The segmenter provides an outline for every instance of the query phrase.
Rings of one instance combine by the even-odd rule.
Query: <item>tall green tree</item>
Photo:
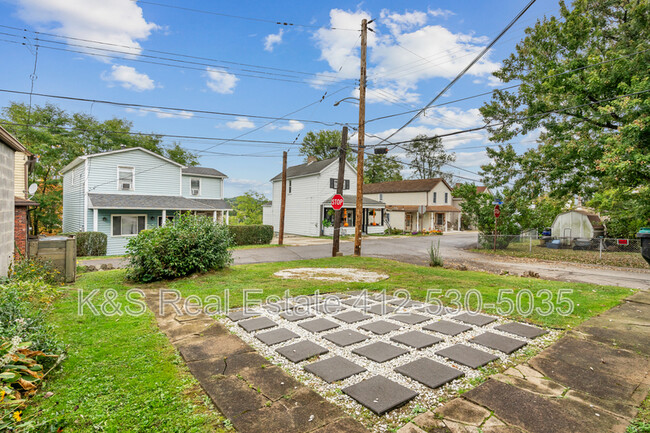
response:
[[[342,138],[341,132],[337,130],[322,130],[317,132],[309,131],[304,137],[301,146],[299,150],[299,154],[304,156],[306,162],[309,157],[314,157],[318,160],[322,160],[332,158],[338,156]],[[356,167],[356,153],[352,152],[348,146],[348,151],[345,158]]]
[[[410,165],[414,170],[413,179],[425,179],[441,177],[450,182],[452,181],[452,175],[442,171],[443,166],[448,163],[455,161],[456,157],[454,153],[448,153],[445,149],[440,137],[428,137],[424,135],[418,135],[411,141],[404,146],[407,156],[411,161]]]
[[[236,212],[235,218],[235,223],[248,225],[255,224],[262,224],[262,205],[269,200],[262,194],[253,191],[249,191],[235,198],[235,204],[234,209]]]
[[[364,183],[373,183],[402,180],[401,172],[403,165],[396,156],[381,154],[370,154],[365,158],[364,173]]]
[[[561,1],[559,16],[542,19],[526,31],[526,36],[494,75],[505,83],[522,83],[516,89],[495,91],[491,101],[480,108],[485,121],[493,126],[489,130],[493,141],[505,144],[496,149],[486,150],[494,162],[483,167],[486,183],[493,188],[513,182],[514,188],[526,191],[531,198],[547,195],[559,199],[570,199],[577,196],[589,201],[604,213],[615,212],[615,201],[607,197],[624,197],[628,207],[627,219],[637,226],[650,219],[650,122],[650,3],[646,0],[575,0],[570,7]],[[538,146],[520,154],[508,142],[516,136],[530,133],[540,131]],[[632,219],[633,212],[640,212],[641,218]]]
[[[33,198],[40,205],[31,212],[32,233],[55,232],[61,229],[62,197],[62,177],[59,171],[78,156],[129,147],[142,147],[169,158],[184,165],[196,165],[196,155],[186,151],[177,143],[169,147],[163,145],[161,136],[153,135],[138,135],[132,133],[132,123],[124,119],[115,118],[104,121],[100,121],[86,113],[69,113],[53,104],[30,107],[21,103],[12,103],[2,110],[4,127],[26,146],[29,151],[39,157],[29,181],[38,184],[38,189]]]

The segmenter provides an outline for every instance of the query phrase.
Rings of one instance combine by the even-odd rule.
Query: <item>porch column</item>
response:
[[[435,227],[434,222],[434,217],[435,213],[433,212],[431,212],[430,215],[430,228],[432,231]]]
[[[458,231],[461,231],[461,224],[462,212],[458,214]]]
[[[96,232],[98,231],[98,210],[99,209],[95,208],[93,210],[93,231]]]
[[[419,232],[420,230],[420,221],[419,212],[416,212],[416,231]]]
[[[446,232],[448,231],[448,227],[449,213],[445,213],[444,230]]]
[[[229,223],[229,210],[226,210],[226,225],[230,224]]]
[[[217,212],[215,209],[213,212],[213,223],[216,223],[217,221]]]
[[[162,211],[162,220],[161,224],[162,226],[166,225],[167,218],[166,217],[166,211],[164,208]]]

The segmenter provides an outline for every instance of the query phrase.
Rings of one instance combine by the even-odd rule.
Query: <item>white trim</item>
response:
[[[226,225],[229,225],[229,212],[230,211],[226,210]]]
[[[183,180],[182,168],[179,168],[179,173],[180,171],[179,178],[179,195],[182,196],[182,182],[183,184],[182,178]]]
[[[93,210],[93,231],[96,232],[98,231],[98,209],[96,208],[94,209]]]
[[[225,179],[222,178],[221,181],[221,194],[219,198],[220,199],[224,199],[224,187]]]
[[[166,219],[167,217],[166,213],[166,209],[163,209],[162,212],[162,224],[159,224],[159,226],[164,226],[166,223]]]
[[[133,166],[127,166],[117,165],[116,168],[116,175],[117,191],[134,191],[136,190],[135,181],[135,167]],[[120,177],[120,170],[131,170],[132,176],[131,188],[127,190],[121,188]]]
[[[201,196],[202,184],[201,179],[199,178],[190,177],[189,188],[189,196],[192,197],[199,197]],[[192,192],[193,188],[192,187],[192,182],[195,180],[199,181],[198,194],[194,195]]]
[[[225,175],[211,175],[207,174],[189,173],[182,173],[183,176],[190,177],[201,177],[219,179],[224,179],[229,177]]]
[[[89,170],[87,158],[84,162],[84,194],[83,217],[82,226],[84,232],[87,231],[88,207],[88,202],[89,198],[88,193],[88,172]],[[74,171],[73,174],[74,176]]]
[[[147,230],[148,221],[147,223],[148,215],[146,214],[110,214],[110,237],[132,237],[137,236],[137,234],[123,235],[122,234],[118,235],[113,235],[113,217],[117,216],[122,217],[128,216],[129,217],[139,217],[143,216],[145,219],[145,227],[143,230]]]

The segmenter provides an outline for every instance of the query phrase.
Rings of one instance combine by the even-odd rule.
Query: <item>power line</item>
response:
[[[342,126],[348,124],[339,122],[327,122],[315,120],[301,119],[287,119],[287,117],[278,117],[238,113],[222,112],[216,111],[187,108],[164,106],[142,104],[113,101],[85,98],[41,93],[33,93],[34,96],[57,99],[110,105],[123,107],[136,108],[159,110],[166,110],[169,112],[177,112],[182,114],[184,112],[195,113],[248,118],[270,120],[294,120],[303,123],[311,123],[320,124],[326,126]],[[29,95],[29,92],[6,89],[0,89],[0,93],[6,93],[22,95]]]
[[[439,94],[432,99],[426,106],[421,109],[419,113],[414,116],[402,126],[381,142],[383,142],[389,139],[393,136],[398,133],[415,120],[419,115],[422,112],[432,105],[456,83],[470,68],[482,58],[485,54],[516,22],[535,2],[537,0],[531,0],[515,17],[475,58],[446,86],[441,90]]]
[[[205,10],[172,5],[142,0],[132,0],[133,2],[138,3],[152,5],[186,11],[190,12],[206,14],[244,20],[269,23],[283,26],[292,27],[314,28],[318,29],[323,27],[315,25],[293,23],[285,21],[281,21],[262,18],[250,17],[238,15],[228,14],[212,11]],[[331,27],[325,28],[329,30],[354,31],[358,31],[358,29],[351,29]]]

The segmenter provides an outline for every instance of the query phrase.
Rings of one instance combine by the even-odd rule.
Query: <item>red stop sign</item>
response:
[[[344,203],[344,201],[343,196],[339,194],[335,194],[331,200],[331,204],[333,209],[338,210],[342,208]]]
[[[497,218],[499,217],[501,213],[499,205],[495,205],[494,210],[494,214],[495,218]]]

